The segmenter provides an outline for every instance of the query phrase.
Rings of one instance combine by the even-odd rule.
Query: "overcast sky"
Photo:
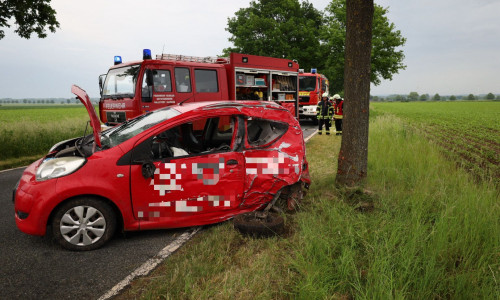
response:
[[[215,56],[221,54],[223,48],[231,46],[228,40],[227,21],[240,8],[249,6],[250,0],[193,0],[189,1],[151,0],[136,1],[130,0],[90,0],[82,1],[52,0],[52,7],[56,10],[60,28],[43,40],[33,36],[28,40],[22,39],[13,32],[15,26],[5,29],[6,37],[0,41],[0,98],[32,98],[71,97],[70,88],[72,84],[77,84],[87,91],[91,97],[98,97],[98,75],[105,73],[112,64],[114,55],[121,55],[124,61],[142,60],[142,48],[150,48],[154,54],[166,53],[201,56]],[[371,95],[404,94],[411,92],[446,95],[496,93],[500,94],[500,0],[374,0],[378,4],[389,9],[388,18],[408,41],[404,47],[406,69],[394,75],[392,81],[384,81],[378,86],[372,86]],[[324,0],[310,0],[316,9],[323,10],[330,1]]]

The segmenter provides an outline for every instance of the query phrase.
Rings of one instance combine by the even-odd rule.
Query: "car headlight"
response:
[[[63,157],[59,158],[55,158],[47,160],[41,163],[37,170],[36,175],[36,181],[42,181],[54,178],[56,178],[68,175],[74,172],[80,168],[86,161],[86,159],[79,157]]]

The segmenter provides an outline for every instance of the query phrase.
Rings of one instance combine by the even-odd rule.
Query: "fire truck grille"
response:
[[[106,115],[108,123],[118,124],[119,123],[126,121],[126,116],[125,112],[108,111],[107,113],[106,111]]]

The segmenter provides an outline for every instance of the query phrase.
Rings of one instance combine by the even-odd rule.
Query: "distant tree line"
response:
[[[35,104],[39,105],[44,104],[79,104],[80,102],[79,100],[75,99],[58,98],[42,99],[35,99],[31,98],[21,99],[3,98],[1,99],[0,100],[0,104]],[[99,100],[98,98],[96,99],[91,99],[92,104],[98,104]]]
[[[500,100],[500,95],[496,95],[490,92],[490,93],[482,95],[476,95],[472,94],[466,95],[450,95],[442,96],[437,93],[432,96],[428,94],[423,94],[419,95],[417,92],[411,92],[407,95],[395,94],[384,97],[380,96],[370,96],[371,101],[376,101],[381,102],[388,101],[386,102],[397,101],[403,102],[420,101],[444,101],[467,100]]]

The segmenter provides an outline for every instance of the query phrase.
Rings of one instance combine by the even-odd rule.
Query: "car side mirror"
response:
[[[151,178],[151,180],[154,176],[154,174],[156,169],[155,165],[152,162],[142,163],[142,174],[145,179]]]
[[[103,74],[99,76],[99,82],[100,94],[102,97],[103,91],[103,87],[106,76],[106,74]]]
[[[146,84],[151,87],[152,86],[154,85],[153,80],[153,71],[150,69],[146,69]]]
[[[142,90],[142,102],[152,102],[152,86],[148,86],[144,88]]]
[[[152,102],[153,94],[152,96],[153,86],[153,71],[150,69],[146,69],[145,72],[144,77],[145,75],[145,80],[146,86],[143,86],[142,93],[142,101],[145,102]]]

